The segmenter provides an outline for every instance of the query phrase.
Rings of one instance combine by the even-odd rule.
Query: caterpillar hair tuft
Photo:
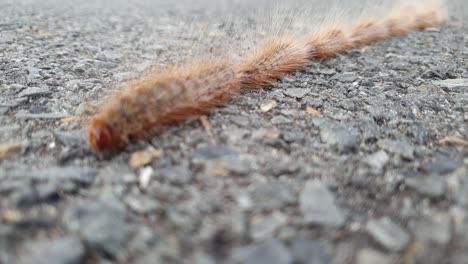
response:
[[[141,81],[130,84],[126,90],[118,92],[107,101],[103,105],[90,120],[87,126],[87,136],[90,147],[97,152],[116,152],[126,147],[132,140],[152,137],[162,128],[205,113],[211,108],[226,102],[241,89],[259,88],[264,87],[281,78],[288,73],[304,67],[309,61],[326,59],[360,46],[398,36],[414,31],[438,26],[443,22],[444,14],[443,7],[435,4],[425,5],[412,5],[400,4],[384,18],[361,18],[349,26],[336,23],[332,24],[309,36],[295,38],[292,34],[272,38],[249,54],[237,61],[224,58],[192,61],[181,66],[173,66],[149,75]]]

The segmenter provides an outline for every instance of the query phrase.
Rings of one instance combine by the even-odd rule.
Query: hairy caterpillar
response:
[[[211,108],[225,102],[241,89],[258,88],[266,86],[290,72],[305,66],[309,61],[330,58],[351,49],[377,41],[440,25],[444,15],[442,6],[433,4],[412,6],[401,4],[385,17],[377,19],[373,18],[361,18],[351,25],[333,24],[307,37],[295,37],[288,35],[274,37],[251,53],[246,55],[237,62],[222,58],[194,61],[181,66],[173,66],[130,86],[125,90],[114,95],[90,120],[87,127],[87,136],[90,147],[97,152],[113,152],[123,149],[131,140],[147,138],[154,135],[161,128],[204,113]]]

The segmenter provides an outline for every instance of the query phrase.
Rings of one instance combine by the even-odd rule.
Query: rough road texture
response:
[[[211,139],[197,120],[166,130],[152,141],[133,144],[126,152],[110,158],[102,158],[91,153],[85,144],[82,122],[62,118],[87,115],[92,109],[88,102],[97,99],[157,61],[162,64],[190,49],[184,46],[184,28],[178,27],[178,13],[152,8],[150,4],[118,5],[81,4],[77,5],[50,0],[37,3],[0,1],[0,143],[21,144],[21,151],[8,155],[0,164],[0,263],[359,263],[468,263],[468,151],[462,142],[448,144],[439,141],[449,136],[467,140],[468,134],[468,30],[460,20],[452,20],[441,29],[415,33],[348,53],[331,60],[312,64],[269,88],[237,96],[228,106],[214,110],[208,117],[214,135]],[[144,169],[131,169],[128,162],[133,152],[150,148],[163,150],[163,157],[153,159]]]

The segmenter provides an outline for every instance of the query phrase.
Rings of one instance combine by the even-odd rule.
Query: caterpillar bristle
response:
[[[333,25],[325,30],[318,33],[314,35],[310,38],[308,43],[312,48],[312,55],[309,57],[312,59],[325,59],[333,57],[350,49],[352,45],[345,31],[341,26],[337,25]]]
[[[90,121],[87,130],[89,144],[93,150],[100,152],[105,151],[113,152],[125,146],[129,140],[145,138],[157,132],[160,127],[176,123],[182,120],[204,113],[210,108],[226,101],[240,85],[240,79],[229,64],[218,60],[200,64],[195,63],[182,67],[173,67],[159,73],[154,77],[148,77],[143,81],[135,83],[126,90],[117,94],[108,102],[102,108]]]
[[[252,88],[263,87],[282,77],[287,73],[297,69],[305,65],[309,61],[311,46],[306,43],[289,38],[279,38],[271,41],[266,44],[259,49],[243,63],[239,67],[242,77],[242,81],[241,83],[244,88]]]
[[[97,152],[114,152],[123,149],[131,140],[152,137],[163,127],[174,124],[205,113],[211,108],[226,102],[242,88],[260,88],[271,84],[290,72],[304,67],[309,61],[330,58],[354,48],[418,30],[439,26],[443,20],[443,9],[439,5],[434,6],[410,7],[403,6],[383,18],[364,18],[349,26],[342,24],[333,24],[313,35],[296,38],[292,34],[272,38],[249,55],[239,61],[227,58],[198,60],[184,65],[171,67],[157,73],[150,74],[141,81],[133,83],[125,91],[116,93],[91,119],[87,128],[87,135],[90,148]]]

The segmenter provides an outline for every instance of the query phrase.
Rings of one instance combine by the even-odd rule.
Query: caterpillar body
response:
[[[125,90],[117,93],[106,102],[90,120],[87,126],[87,137],[90,148],[97,152],[114,152],[124,149],[132,140],[152,137],[163,127],[206,113],[210,108],[224,103],[242,89],[252,89],[264,87],[281,78],[286,74],[306,66],[310,61],[326,59],[360,46],[415,31],[438,26],[443,22],[444,14],[442,6],[438,5],[423,6],[410,8],[404,4],[381,19],[369,18],[360,19],[350,26],[334,24],[310,36],[302,37],[281,36],[273,38],[237,63],[221,58],[194,61],[181,66],[170,67],[139,82],[132,84]]]

